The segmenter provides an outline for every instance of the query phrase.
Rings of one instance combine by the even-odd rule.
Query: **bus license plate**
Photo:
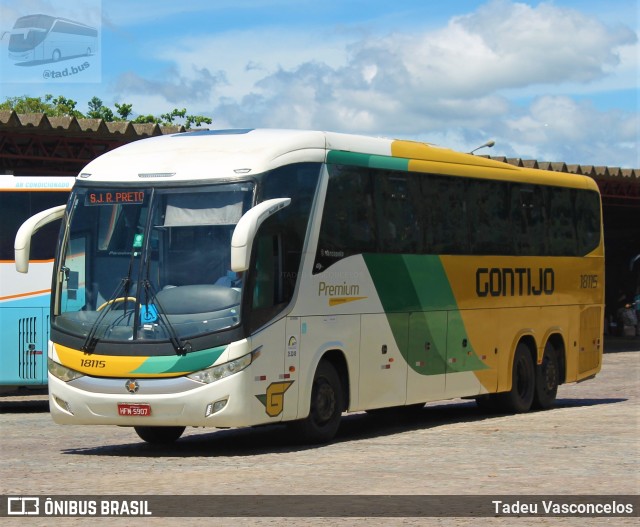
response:
[[[151,406],[146,403],[139,403],[135,404],[127,403],[118,403],[118,414],[121,416],[151,416]]]

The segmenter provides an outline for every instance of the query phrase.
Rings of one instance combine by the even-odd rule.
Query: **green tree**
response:
[[[115,103],[116,108],[119,116],[122,120],[127,120],[130,115],[132,112],[132,106],[133,105],[124,103],[120,104],[119,103]]]
[[[8,97],[4,102],[0,103],[0,110],[13,110],[17,113],[43,113],[48,116],[56,117],[61,116],[66,116],[83,117],[82,113],[76,110],[76,102],[61,95],[55,98],[50,94],[46,94],[44,98],[38,97],[21,96],[15,97]]]
[[[115,116],[112,110],[104,105],[101,99],[95,96],[89,101],[88,106],[89,110],[86,115],[87,118],[98,119],[103,119],[104,121],[111,122],[116,120]]]
[[[212,119],[204,116],[187,114],[187,110],[175,108],[171,111],[158,116],[150,115],[139,115],[131,120],[133,109],[132,104],[124,103],[114,103],[115,111],[104,104],[102,100],[95,95],[88,103],[88,112],[84,114],[76,109],[77,102],[62,95],[55,97],[51,93],[41,97],[31,97],[27,96],[7,97],[4,102],[0,103],[0,110],[13,110],[17,113],[43,113],[48,116],[54,117],[63,116],[70,116],[78,118],[88,118],[101,119],[107,122],[130,120],[134,123],[154,123],[165,126],[182,124],[186,129],[212,123]]]
[[[77,102],[71,99],[69,99],[61,95],[55,98],[50,95],[46,95],[45,99],[50,101],[58,115],[59,116],[72,116],[78,118],[84,117],[80,111],[76,109]]]

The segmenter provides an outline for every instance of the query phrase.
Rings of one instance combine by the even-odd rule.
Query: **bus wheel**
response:
[[[531,354],[527,345],[523,343],[519,343],[516,349],[514,357],[512,375],[512,387],[510,391],[500,394],[500,403],[501,408],[508,412],[517,413],[527,412],[531,407],[533,402],[535,390],[536,380],[534,363]]]
[[[139,437],[148,443],[157,444],[167,444],[172,443],[179,439],[186,427],[160,426],[136,426],[134,428]]]
[[[56,49],[55,51],[54,49],[52,56],[52,60],[55,62],[59,61],[61,58],[61,54],[60,50]]]
[[[535,394],[533,404],[535,408],[547,409],[553,406],[555,402],[559,381],[559,364],[558,355],[553,345],[549,341],[545,347],[542,362],[536,369],[536,377]]]
[[[291,422],[289,426],[292,433],[300,440],[306,443],[324,443],[333,439],[339,427],[343,405],[343,391],[339,376],[332,364],[327,361],[320,361],[314,377],[310,405],[310,415],[305,419]]]

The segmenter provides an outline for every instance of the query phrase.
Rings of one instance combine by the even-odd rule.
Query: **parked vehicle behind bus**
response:
[[[26,275],[16,272],[14,257],[14,240],[18,229],[24,220],[41,211],[66,202],[75,179],[68,177],[18,177],[10,175],[0,175],[0,393],[24,386],[43,387],[47,385],[47,374],[46,357],[49,332],[50,290],[55,248],[60,222],[52,223],[43,228],[32,240],[30,274]]]

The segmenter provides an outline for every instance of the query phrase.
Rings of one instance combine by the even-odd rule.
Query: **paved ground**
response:
[[[467,495],[640,494],[639,460],[640,446],[640,340],[610,340],[605,344],[604,369],[593,381],[560,387],[557,409],[514,416],[483,415],[470,400],[429,404],[418,417],[403,422],[384,422],[363,413],[345,416],[336,442],[322,447],[302,447],[290,442],[282,427],[214,431],[191,428],[173,448],[155,448],[140,441],[132,430],[114,427],[66,427],[55,425],[47,415],[46,394],[15,395],[0,397],[0,494],[24,495],[71,494],[176,494],[309,495],[311,501],[314,496],[352,494]],[[250,518],[216,520],[216,525],[514,525],[515,518],[425,518],[383,519]],[[604,518],[519,518],[519,525],[603,525]],[[33,519],[28,521],[0,520],[3,525],[85,525],[86,519]],[[143,519],[145,525],[205,525],[205,519],[155,519]],[[95,518],[93,525],[137,525],[137,519]],[[607,519],[609,525],[636,525],[636,518]]]

